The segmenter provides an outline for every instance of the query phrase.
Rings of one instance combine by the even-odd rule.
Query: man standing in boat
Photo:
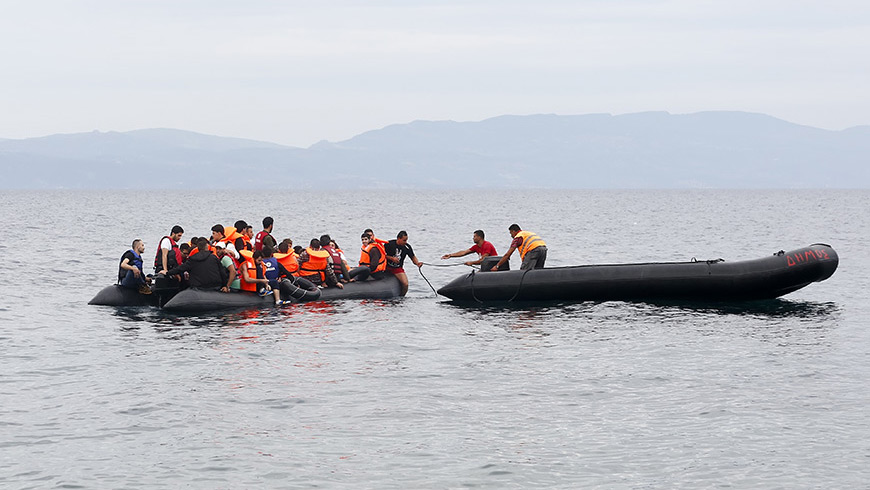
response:
[[[484,239],[485,235],[483,230],[475,230],[473,236],[473,246],[467,249],[460,251],[443,255],[441,258],[442,260],[454,257],[462,257],[472,253],[476,253],[479,255],[479,259],[474,261],[467,261],[463,264],[470,266],[480,264],[487,256],[498,256],[495,247],[489,242]]]
[[[509,249],[499,261],[491,270],[497,271],[504,263],[508,261],[515,250],[519,249],[522,262],[520,270],[539,269],[544,268],[547,254],[547,247],[545,242],[537,235],[531,232],[521,230],[518,224],[512,224],[509,228],[509,232],[513,240]]]

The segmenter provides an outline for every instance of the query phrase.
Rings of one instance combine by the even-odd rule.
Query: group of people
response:
[[[403,265],[408,257],[418,268],[424,265],[416,256],[408,240],[408,233],[401,230],[393,240],[380,240],[370,228],[361,233],[360,258],[356,267],[351,268],[343,251],[328,234],[311,239],[307,247],[294,246],[291,239],[286,238],[279,242],[273,237],[274,221],[272,217],[262,219],[263,229],[255,235],[252,226],[240,219],[230,228],[217,223],[211,229],[211,238],[195,237],[182,244],[183,228],[177,224],[159,241],[154,260],[154,272],[167,278],[181,288],[189,287],[234,292],[245,291],[264,295],[274,295],[276,304],[282,304],[280,282],[286,279],[305,290],[316,286],[342,288],[349,282],[383,279],[389,273],[400,281],[402,296],[408,292],[408,279]],[[547,246],[540,237],[513,224],[509,228],[512,241],[508,251],[492,269],[496,270],[509,260],[514,251],[519,250],[522,261],[521,270],[543,268],[547,253]],[[151,294],[152,276],[144,273],[145,243],[137,238],[121,257],[118,274],[118,285]],[[483,230],[476,230],[473,235],[474,245],[467,249],[443,255],[442,260],[478,253],[478,261],[465,261],[465,265],[478,265],[487,257],[498,256],[495,247],[486,240]]]

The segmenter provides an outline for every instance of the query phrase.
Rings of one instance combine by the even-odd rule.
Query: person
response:
[[[243,249],[240,253],[243,260],[240,266],[240,287],[242,291],[254,293],[259,293],[262,297],[271,294],[271,290],[268,281],[265,277],[263,261],[262,260],[262,251],[251,252]]]
[[[131,248],[122,255],[119,265],[118,284],[123,287],[131,289],[136,289],[143,294],[152,294],[148,284],[151,279],[146,277],[143,271],[143,262],[141,254],[144,252],[145,248],[144,242],[140,239],[135,239],[132,243]]]
[[[399,281],[401,285],[401,295],[403,296],[407,293],[409,284],[408,279],[403,267],[406,257],[410,257],[413,263],[419,268],[423,267],[423,263],[417,259],[410,244],[408,244],[408,233],[404,230],[397,233],[397,238],[388,242],[384,247],[387,261],[386,266],[386,271],[394,275]]]
[[[171,230],[170,234],[162,238],[159,243],[156,253],[154,264],[154,272],[166,274],[167,270],[180,265],[184,260],[177,242],[180,240],[184,232],[183,228],[176,224]]]
[[[237,251],[246,250],[252,251],[255,250],[251,241],[254,237],[253,227],[240,220],[237,224],[237,230],[239,230],[238,225],[243,224],[245,225],[241,230],[239,236],[235,238],[234,245]]]
[[[374,242],[372,237],[367,230],[361,234],[361,253],[359,261],[359,266],[349,271],[350,282],[365,281],[370,277],[375,280],[379,280],[384,277],[387,264],[386,255],[384,248],[381,244]]]
[[[220,224],[216,224],[211,228],[212,236],[210,243],[213,246],[220,242],[227,243],[228,240],[227,233],[228,230]]]
[[[518,224],[512,224],[509,228],[509,233],[513,239],[509,249],[499,261],[491,270],[496,272],[504,263],[508,261],[515,250],[519,249],[522,262],[520,270],[540,269],[544,268],[547,255],[547,250],[546,243],[537,235],[531,232],[521,230]]]
[[[271,234],[274,225],[274,221],[272,217],[265,217],[262,222],[264,229],[255,235],[253,247],[255,251],[262,251],[264,244],[274,249],[277,248],[277,242]]]
[[[227,270],[228,276],[227,282],[221,289],[222,292],[239,291],[241,288],[240,283],[240,279],[238,274],[239,264],[236,256],[237,252],[232,244],[225,245],[222,241],[216,244],[216,255],[220,260],[221,266]]]
[[[299,265],[298,261],[299,257],[292,248],[292,240],[286,237],[278,246],[278,252],[272,254],[282,266],[294,276],[298,276]]]
[[[183,243],[179,245],[179,246],[182,256],[182,263],[187,260],[187,259],[191,252],[192,251],[191,246],[189,243]]]
[[[388,240],[383,240],[375,237],[373,230],[370,228],[364,230],[364,233],[368,234],[373,243],[377,243],[383,245],[388,244]]]
[[[487,256],[497,256],[496,250],[492,243],[485,240],[485,235],[483,230],[475,230],[473,234],[473,246],[467,249],[452,253],[445,254],[441,258],[442,260],[454,257],[462,257],[472,253],[477,253],[479,257],[478,260],[464,262],[464,264],[470,266],[480,264]]]
[[[282,306],[285,302],[281,300],[280,281],[281,277],[292,277],[292,275],[273,255],[272,248],[265,245],[261,251],[264,278],[268,280],[268,289],[274,292],[275,305]]]
[[[329,253],[334,273],[339,280],[343,282],[347,282],[349,275],[347,267],[343,261],[340,252],[332,246],[332,239],[328,234],[324,234],[320,238],[321,249]]]
[[[185,272],[189,272],[189,287],[193,288],[204,289],[219,290],[226,285],[227,281],[225,269],[221,266],[220,261],[215,254],[208,253],[209,241],[204,238],[199,238],[197,245],[197,252],[189,257],[187,261],[180,265],[171,269],[165,273],[168,276],[179,275]]]
[[[337,287],[341,289],[344,287],[336,278],[329,253],[323,250],[319,239],[315,238],[310,240],[310,245],[299,255],[299,266],[298,277],[304,278],[316,285],[326,285],[326,287]]]

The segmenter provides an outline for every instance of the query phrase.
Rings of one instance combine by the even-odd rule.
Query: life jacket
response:
[[[137,267],[144,277],[143,265],[143,261],[140,254],[138,254],[133,248],[128,250],[134,255],[134,259],[130,264]],[[118,281],[119,283],[123,280],[127,273],[127,270],[120,267],[123,262],[125,253],[121,258],[119,262],[119,272]]]
[[[546,243],[538,236],[531,232],[525,231],[521,231],[514,235],[524,238],[519,248],[521,258],[524,258],[529,251],[541,246],[546,246]]]
[[[266,236],[271,236],[269,232],[265,230],[260,231],[255,237],[253,245],[255,251],[261,251],[263,246],[263,242]]]
[[[253,252],[245,250],[239,252],[243,260],[243,264],[247,266],[246,269],[247,273],[243,273],[241,268],[239,271],[240,281],[240,286],[241,290],[246,291],[256,292],[258,288],[258,284],[255,282],[249,282],[245,279],[256,279],[258,275],[256,265],[253,259]],[[261,268],[261,275],[265,278],[265,271]]]
[[[229,226],[224,228],[224,233],[225,239],[220,241],[222,241],[229,244],[230,243],[234,244],[236,239],[242,236],[233,226]]]
[[[309,247],[305,249],[309,257],[308,261],[302,263],[299,267],[299,274],[301,277],[319,274],[322,283],[326,279],[326,275],[324,271],[328,266],[329,253],[323,250],[314,250]]]
[[[273,257],[277,259],[279,263],[293,275],[298,275],[295,273],[299,270],[298,255],[292,251],[288,253],[274,253]]]
[[[248,236],[243,234],[241,237],[243,239],[244,243],[244,247],[245,249],[250,251],[254,251],[254,248]]]
[[[339,251],[330,246],[321,246],[322,250],[326,251],[332,258],[333,266],[333,270],[336,276],[340,277],[342,273],[342,260],[341,255]]]
[[[384,240],[374,237],[372,237],[372,241],[377,244],[384,245],[388,243],[390,242],[388,240]]]
[[[361,266],[365,266],[369,267],[372,273],[383,271],[386,269],[386,254],[383,246],[379,243],[369,243],[366,247],[362,249],[359,264]],[[374,248],[380,252],[380,260],[375,264],[371,264],[370,252]]]
[[[164,236],[158,243],[157,250],[154,262],[154,267],[157,272],[162,269],[169,270],[183,263],[183,256],[177,243],[168,236]],[[168,264],[162,264],[162,250],[160,245],[164,239],[169,239],[171,245],[171,249],[167,255],[167,260]]]

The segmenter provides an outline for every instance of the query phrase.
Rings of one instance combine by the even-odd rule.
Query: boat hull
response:
[[[838,266],[838,255],[829,245],[815,244],[789,252],[782,252],[759,259],[734,262],[714,261],[573,266],[520,271],[474,272],[458,278],[439,289],[438,293],[455,301],[483,302],[492,301],[598,301],[621,300],[665,300],[738,301],[776,298],[831,276]]]

